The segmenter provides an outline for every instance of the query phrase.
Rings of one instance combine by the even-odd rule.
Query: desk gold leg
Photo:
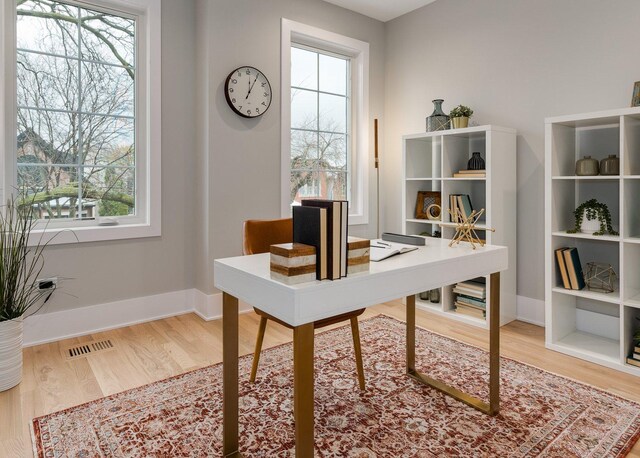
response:
[[[415,371],[415,299],[415,295],[406,297],[406,356],[407,373],[410,374]]]
[[[490,390],[489,395],[489,415],[495,415],[499,412],[500,398],[500,297],[500,271],[490,275],[490,371],[489,386]]]
[[[313,457],[314,453],[314,327],[313,322],[294,328],[294,415],[296,448],[296,457]]]
[[[238,394],[239,390],[238,375],[238,299],[226,293],[223,293],[223,457],[239,457],[238,426]]]
[[[500,322],[500,273],[498,272],[490,275],[490,326],[489,395],[489,404],[416,370],[415,365],[415,295],[406,297],[406,317],[407,329],[406,333],[407,345],[406,353],[407,357],[407,374],[418,382],[432,387],[482,412],[493,416],[498,414],[499,410],[500,358],[499,352],[500,346],[499,338]]]

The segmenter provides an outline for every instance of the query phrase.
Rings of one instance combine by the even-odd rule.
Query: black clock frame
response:
[[[264,115],[268,110],[272,102],[273,98],[273,94],[270,82],[266,76],[266,74],[255,67],[246,65],[243,65],[230,72],[225,81],[224,90],[225,94],[225,98],[229,106],[233,111],[235,113],[244,118],[249,119],[255,119],[260,117]],[[248,68],[252,69],[263,75],[267,83],[269,90],[270,97],[269,102],[266,108],[261,113],[256,116],[249,116],[236,109],[231,100],[228,89],[229,89],[229,82],[231,81],[233,74],[241,69],[246,69]]]

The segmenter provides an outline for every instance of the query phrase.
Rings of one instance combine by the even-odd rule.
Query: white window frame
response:
[[[281,215],[288,218],[291,214],[290,198],[291,126],[291,45],[295,43],[342,55],[350,58],[351,92],[351,130],[352,134],[351,145],[352,156],[351,171],[351,190],[349,216],[349,225],[368,224],[369,209],[368,200],[369,88],[369,44],[365,42],[294,21],[283,18],[281,28],[281,206]]]
[[[32,234],[32,241],[47,242],[54,244],[103,241],[157,236],[161,236],[161,0],[61,0],[65,3],[136,17],[136,78],[135,82],[136,152],[136,215],[115,217],[119,223],[114,226],[99,226],[99,220],[87,221],[48,221],[40,223]],[[5,203],[17,187],[16,123],[17,102],[16,73],[16,8],[14,0],[0,0],[0,23],[5,31],[0,38],[0,167],[4,170],[0,175],[0,196]]]

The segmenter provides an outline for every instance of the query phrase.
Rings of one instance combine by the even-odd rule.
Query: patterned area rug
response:
[[[501,360],[502,405],[500,416],[489,417],[432,389],[421,385],[404,375],[405,324],[383,315],[361,322],[361,335],[367,385],[365,394],[358,391],[350,330],[348,326],[325,332],[316,336],[316,457],[617,457],[626,455],[640,435],[640,405],[588,386],[509,359]],[[32,426],[34,449],[38,457],[150,457],[154,456],[189,457],[221,456],[222,384],[221,379],[222,365],[218,364],[34,419]],[[257,384],[247,383],[252,357],[241,358],[241,450],[245,457],[293,457],[294,433],[292,411],[292,344],[284,345],[263,351]],[[421,329],[417,329],[417,368],[486,400],[488,355],[485,351]]]

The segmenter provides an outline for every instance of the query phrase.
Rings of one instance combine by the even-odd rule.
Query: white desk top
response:
[[[296,326],[414,294],[427,290],[508,269],[507,247],[498,246],[479,247],[475,250],[465,243],[449,248],[449,240],[427,238],[427,245],[411,252],[402,254],[379,262],[370,262],[370,271],[350,275],[339,280],[317,281],[295,285],[286,285],[270,278],[269,253],[264,254],[218,259],[214,261],[214,283],[215,287],[282,320],[292,326]]]

